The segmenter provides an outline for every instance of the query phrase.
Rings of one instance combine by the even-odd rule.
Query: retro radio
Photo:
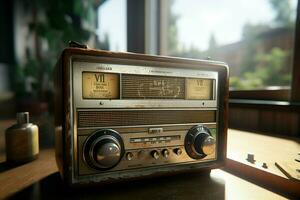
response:
[[[80,48],[67,48],[63,52],[56,67],[55,80],[55,92],[56,159],[61,174],[68,184],[73,186],[100,183],[114,182],[126,179],[145,177],[202,169],[209,169],[219,167],[224,164],[226,153],[228,84],[228,67],[224,63],[205,60],[196,60],[127,53],[120,53]]]

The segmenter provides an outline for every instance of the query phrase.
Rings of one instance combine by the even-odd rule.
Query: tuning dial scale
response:
[[[212,136],[208,128],[204,126],[200,125],[199,125],[192,127],[188,132],[185,138],[185,148],[188,155],[192,158],[197,159],[201,159],[205,157],[214,153],[215,152],[216,144],[215,140]]]

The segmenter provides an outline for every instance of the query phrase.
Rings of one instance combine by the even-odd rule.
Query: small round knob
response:
[[[163,150],[162,151],[162,155],[166,158],[168,158],[170,153],[169,154],[169,150],[165,149]]]
[[[126,159],[129,161],[133,159],[134,156],[133,153],[129,152],[126,154]]]
[[[160,156],[158,151],[154,150],[152,152],[151,150],[151,155],[154,159],[158,159]]]
[[[182,152],[181,148],[175,148],[174,151],[175,154],[179,156],[180,154],[181,156]]]
[[[213,154],[215,150],[215,139],[212,137],[208,128],[204,126],[200,125],[191,128],[188,132],[185,139],[185,147],[187,152],[189,156],[195,159],[199,159],[203,158],[208,155]]]

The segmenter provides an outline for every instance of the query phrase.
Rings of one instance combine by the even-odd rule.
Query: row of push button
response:
[[[154,142],[168,141],[175,140],[179,140],[180,138],[179,134],[174,136],[168,136],[156,137],[152,137],[136,138],[131,138],[130,141],[132,143],[139,143]]]
[[[150,153],[151,156],[155,159],[159,159],[160,156],[160,152],[156,150],[152,150]],[[170,154],[170,151],[167,149],[163,149],[161,152],[161,153],[164,158],[168,158]],[[127,154],[126,152],[126,159],[129,161],[134,159],[134,154],[132,152],[128,152]],[[181,148],[176,148],[172,150],[174,151],[173,152],[178,156],[182,154],[182,152]],[[136,155],[140,158],[143,158],[145,156],[145,152],[146,151],[142,150]]]

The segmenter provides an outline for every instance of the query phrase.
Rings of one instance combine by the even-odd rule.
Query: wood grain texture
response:
[[[245,107],[233,106],[231,103],[229,113],[229,126],[236,129],[247,130],[255,132],[263,132],[271,134],[274,134],[290,136],[299,136],[300,130],[300,116],[299,111],[293,110],[278,110],[274,108],[272,109],[267,109],[264,107]]]

